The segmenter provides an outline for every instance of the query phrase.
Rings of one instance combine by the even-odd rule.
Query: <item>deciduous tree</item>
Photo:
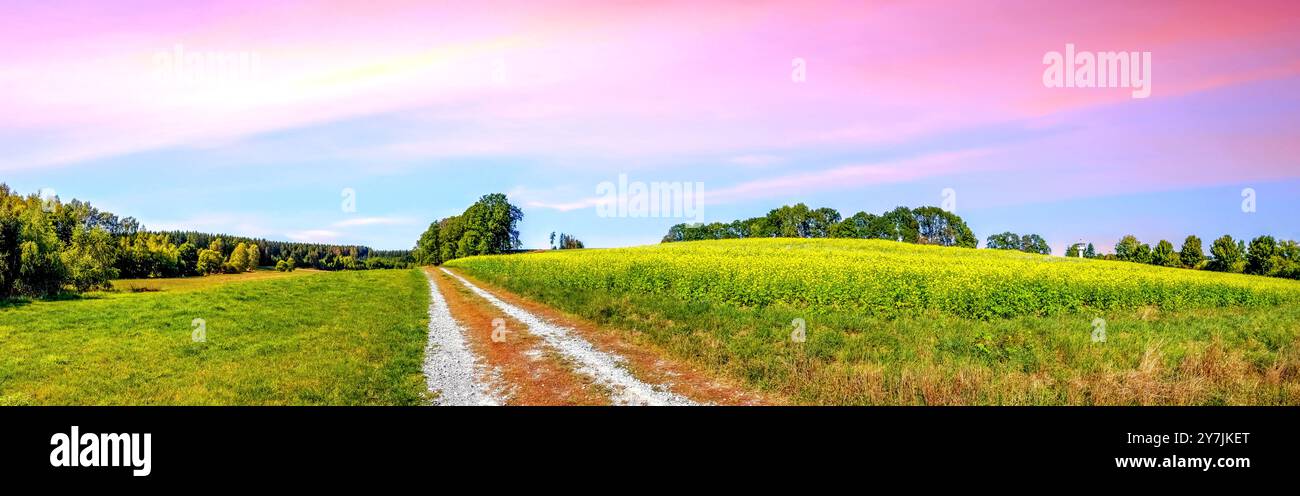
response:
[[[1152,252],[1150,264],[1168,267],[1176,267],[1181,266],[1178,252],[1174,251],[1172,243],[1166,240],[1160,240]]]
[[[1232,272],[1239,273],[1243,271],[1245,266],[1245,261],[1243,255],[1244,250],[1242,244],[1236,241],[1229,235],[1224,235],[1213,242],[1211,249],[1211,254],[1213,257],[1208,266],[1211,270],[1225,272]]]
[[[1205,259],[1203,249],[1203,245],[1201,239],[1193,234],[1186,237],[1179,253],[1179,257],[1181,262],[1184,267],[1195,269],[1200,267]]]

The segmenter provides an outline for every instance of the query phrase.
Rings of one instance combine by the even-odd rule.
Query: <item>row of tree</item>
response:
[[[1092,243],[1082,244],[1084,243],[1078,243],[1068,246],[1064,256],[1072,258],[1091,258],[1089,259],[1101,258]]]
[[[121,236],[135,235],[139,225],[132,219],[123,220],[80,202],[62,204],[55,199],[44,199],[35,194],[25,196],[14,193],[6,185],[0,184],[0,297],[19,295],[43,296],[58,293],[68,286],[78,290],[86,290],[105,286],[119,272],[114,268],[119,256]]]
[[[815,238],[851,238],[884,239],[914,243],[975,248],[979,241],[963,220],[954,213],[932,206],[911,209],[901,206],[880,215],[861,212],[844,219],[839,212],[831,208],[812,209],[802,203],[792,206],[785,206],[772,210],[765,216],[725,223],[697,224],[679,224],[671,227],[663,242],[673,242],[718,239],[776,237]]]
[[[517,249],[521,246],[517,225],[523,218],[522,210],[511,204],[505,194],[493,193],[482,197],[460,215],[434,221],[417,241],[411,257],[418,264],[438,265],[450,260],[469,256],[506,253]]]
[[[255,261],[254,266],[268,266],[277,265],[279,261],[293,261],[294,268],[309,268],[321,270],[361,270],[379,268],[402,268],[410,266],[413,261],[410,250],[374,250],[366,246],[352,245],[336,245],[282,241],[189,231],[170,231],[155,234],[167,236],[168,240],[180,247],[186,244],[199,247],[208,246],[219,239],[223,241],[223,256],[229,257],[237,244],[256,245],[259,249],[259,258]],[[150,277],[147,275],[124,275],[124,277]]]
[[[986,247],[992,249],[1014,250],[1032,253],[1047,255],[1051,254],[1051,249],[1043,237],[1037,234],[1032,234],[1020,235],[1010,232],[1003,233],[989,236],[986,241]]]
[[[829,208],[812,209],[801,203],[772,210],[765,216],[725,223],[673,225],[662,241],[667,242],[763,237],[884,239],[914,243],[975,248],[978,244],[975,236],[959,216],[936,207],[905,208],[900,207],[880,215],[860,212],[844,220],[837,210]],[[1205,255],[1200,237],[1188,236],[1179,251],[1167,240],[1160,240],[1154,247],[1140,242],[1135,236],[1127,235],[1117,243],[1114,254],[1099,254],[1091,243],[1073,244],[1067,248],[1065,256],[1137,262],[1157,265],[1300,279],[1300,245],[1295,241],[1279,241],[1271,236],[1259,236],[1248,244],[1226,235],[1214,240],[1209,257]],[[986,246],[991,249],[1015,250],[1048,255],[1053,251],[1044,238],[1037,234],[1020,234],[1005,232],[987,237]]]
[[[173,277],[245,271],[264,265],[291,265],[329,270],[406,267],[413,261],[409,252],[373,252],[367,247],[292,243],[192,232],[147,232],[133,217],[122,218],[77,200],[64,203],[58,199],[16,194],[6,185],[0,183],[0,298],[15,296],[48,296],[64,291],[83,291],[109,288],[111,279]]]
[[[1259,236],[1247,243],[1225,235],[1215,240],[1211,245],[1209,258],[1204,254],[1202,239],[1193,235],[1187,237],[1179,250],[1174,250],[1173,243],[1162,239],[1153,247],[1139,241],[1136,236],[1126,235],[1116,245],[1114,254],[1105,258],[1170,267],[1177,267],[1300,279],[1300,243],[1289,240],[1279,241],[1271,236]]]
[[[586,247],[583,242],[574,236],[566,233],[558,233],[558,239],[556,231],[550,234],[550,239],[551,249],[555,250],[556,249],[582,249]]]

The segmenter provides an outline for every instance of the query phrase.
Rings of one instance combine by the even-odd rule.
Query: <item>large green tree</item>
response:
[[[499,193],[495,193],[484,196],[464,214],[469,218],[469,230],[475,231],[481,237],[476,243],[475,254],[498,254],[517,249],[521,246],[517,224],[523,220],[524,215],[521,209],[509,203],[507,195]]]
[[[1195,269],[1200,267],[1205,258],[1204,256],[1202,239],[1194,235],[1190,235],[1186,237],[1179,253],[1179,259],[1184,267]]]
[[[506,195],[497,193],[483,196],[460,215],[445,218],[431,224],[417,241],[412,254],[418,264],[439,264],[457,258],[477,255],[498,254],[518,249],[521,245],[517,225],[524,217],[522,210],[508,202]]]
[[[841,238],[873,238],[872,229],[877,223],[878,216],[864,212],[859,212],[848,218],[844,219],[833,227],[830,232],[830,237]]]
[[[68,282],[76,291],[86,291],[94,289],[111,289],[111,280],[119,277],[119,272],[114,266],[116,259],[116,252],[112,237],[106,230],[96,227],[91,229],[78,229],[73,231],[69,245],[61,254],[63,264],[67,270]]]
[[[413,255],[416,263],[424,265],[440,265],[442,261],[441,254],[440,222],[435,221],[423,232],[417,242]]]
[[[1250,274],[1265,275],[1272,275],[1278,267],[1283,264],[1278,254],[1278,245],[1274,237],[1265,235],[1257,237],[1250,242],[1246,256],[1246,263],[1245,272]]]
[[[986,247],[990,249],[1011,250],[1021,251],[1021,239],[1018,234],[1011,232],[1003,232],[1003,233],[991,235],[986,239]]]
[[[247,245],[241,242],[236,245],[227,262],[227,267],[230,273],[239,273],[248,271],[250,265],[248,248]]]
[[[1211,247],[1211,254],[1213,257],[1208,266],[1211,270],[1225,272],[1234,272],[1239,273],[1243,271],[1245,266],[1244,251],[1242,244],[1236,241],[1229,235],[1224,235],[1214,241]]]
[[[1174,251],[1172,243],[1166,240],[1160,240],[1152,252],[1150,264],[1168,267],[1175,267],[1182,266],[1178,252]]]
[[[766,218],[775,227],[778,237],[795,238],[811,237],[812,231],[812,210],[802,202],[792,206],[787,205],[770,211]]]
[[[873,239],[885,239],[918,244],[920,235],[919,228],[916,217],[910,208],[900,206],[882,215],[877,219],[876,227],[872,229]]]
[[[261,265],[261,251],[259,247],[256,243],[251,243],[247,245],[248,261],[248,270],[255,270]]]
[[[66,276],[66,268],[60,255],[60,242],[42,207],[38,204],[30,203],[20,217],[22,223],[18,238],[18,259],[16,283],[15,287],[18,294],[37,296],[48,296],[60,292]]]
[[[1051,255],[1051,249],[1043,237],[1035,233],[1021,236],[1020,242],[1021,250],[1025,252],[1046,255]]]
[[[912,211],[916,221],[918,242],[925,244],[932,244],[944,246],[954,246],[970,248],[976,248],[978,241],[974,234],[962,219],[953,213],[938,207],[927,206],[918,208]]]
[[[225,257],[223,256],[224,244],[222,238],[217,238],[211,242],[207,248],[199,251],[198,256],[198,264],[197,268],[198,272],[204,275],[216,274],[222,272],[225,264]]]
[[[1125,235],[1115,247],[1115,255],[1117,260],[1141,263],[1150,263],[1151,259],[1151,249],[1149,245],[1142,243],[1133,235]]]

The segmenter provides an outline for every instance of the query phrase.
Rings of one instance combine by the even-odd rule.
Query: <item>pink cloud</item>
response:
[[[819,193],[893,184],[963,172],[1005,170],[1006,166],[985,160],[993,151],[988,149],[970,149],[952,152],[942,152],[895,160],[845,165],[820,170],[789,173],[775,177],[744,181],[721,187],[706,184],[699,199],[704,205],[719,205],[755,200],[782,198],[797,194],[811,197]],[[545,200],[537,199],[541,193],[518,188],[510,194],[512,198],[523,198],[526,206],[565,212],[596,207],[610,202],[609,198],[598,196],[559,200],[549,199]],[[557,194],[548,194],[548,198],[555,198]]]
[[[991,150],[975,149],[955,152],[945,152],[898,160],[874,163],[846,165],[824,170],[795,173],[772,178],[748,181],[719,189],[706,189],[703,197],[706,204],[730,203],[758,199],[787,197],[793,193],[808,195],[829,190],[842,190],[898,183],[955,173],[991,169],[989,165],[975,160],[989,154]]]
[[[617,156],[750,153],[754,150],[895,144],[982,125],[1053,117],[1100,106],[1133,104],[1125,91],[1043,88],[1041,55],[1071,42],[1089,50],[1141,50],[1155,53],[1155,100],[1298,74],[1300,33],[1289,24],[1300,8],[1290,2],[1261,2],[1248,8],[1201,1],[1076,6],[1025,2],[903,4],[847,2],[780,4],[735,1],[724,4],[571,2],[558,7],[530,2],[489,2],[470,5],[333,1],[280,5],[229,1],[199,8],[154,1],[108,7],[97,3],[16,6],[0,23],[0,49],[7,61],[0,74],[2,133],[35,137],[11,154],[0,168],[40,167],[171,146],[236,140],[261,133],[395,111],[433,113],[450,133],[415,130],[421,137],[371,145],[374,152],[409,156],[534,154],[551,157],[590,153]],[[153,78],[153,56],[178,44],[200,51],[247,51],[259,53],[266,69],[256,79],[195,87],[161,83]],[[797,56],[807,61],[807,82],[791,81],[791,60]]]

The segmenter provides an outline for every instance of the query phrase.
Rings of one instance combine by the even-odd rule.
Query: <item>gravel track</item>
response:
[[[611,399],[615,405],[684,406],[697,404],[689,399],[643,382],[636,378],[623,366],[625,359],[596,349],[588,341],[577,335],[573,329],[553,324],[528,311],[505,302],[443,267],[443,271],[514,319],[528,326],[530,332],[540,337],[563,356],[573,362],[579,372],[589,376],[611,390]]]
[[[423,368],[429,390],[441,392],[434,404],[440,406],[497,406],[503,403],[490,384],[481,381],[479,377],[488,377],[482,365],[467,345],[464,331],[451,314],[447,303],[430,274],[426,273],[431,293],[428,341]]]

